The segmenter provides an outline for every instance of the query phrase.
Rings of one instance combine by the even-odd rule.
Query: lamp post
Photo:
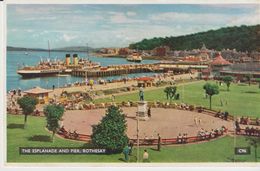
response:
[[[184,103],[184,80],[182,78],[182,97],[181,100],[182,98],[182,103]]]
[[[59,70],[58,79],[58,89],[60,86],[59,78],[60,76],[60,72]]]
[[[137,164],[139,161],[139,115],[137,111],[136,115],[137,119]]]

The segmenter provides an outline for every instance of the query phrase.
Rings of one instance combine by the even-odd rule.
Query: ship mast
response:
[[[88,60],[89,57],[89,52],[88,43],[86,43],[87,55],[86,54]]]
[[[49,39],[48,41],[48,46],[49,58],[50,60],[50,48]]]

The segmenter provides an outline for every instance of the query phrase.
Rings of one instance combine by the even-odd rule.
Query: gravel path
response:
[[[226,121],[204,114],[195,112],[173,109],[155,108],[151,109],[152,116],[149,120],[145,121],[140,121],[140,135],[139,133],[140,138],[156,138],[159,132],[162,138],[175,138],[180,133],[186,133],[190,136],[196,136],[199,130],[202,128],[209,131],[212,129],[221,128],[219,127],[224,126],[231,130],[233,129],[233,123],[230,121]],[[97,124],[105,114],[105,109],[96,109],[94,110],[81,110],[67,111],[64,115],[64,119],[63,124],[65,127],[65,129],[72,131],[77,130],[78,133],[91,135],[92,131],[92,125]],[[136,138],[136,132],[137,122],[135,118],[137,107],[130,107],[128,108],[122,108],[124,113],[127,115],[127,133],[130,138]],[[195,118],[201,118],[201,123],[197,125],[195,123]]]

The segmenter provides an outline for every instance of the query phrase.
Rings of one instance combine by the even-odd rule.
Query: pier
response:
[[[89,59],[82,58],[78,58],[78,54],[74,54],[71,61],[71,54],[66,54],[64,61],[60,60],[56,61],[57,60],[50,60],[42,61],[36,66],[25,67],[17,70],[17,73],[21,75],[24,78],[28,78],[50,76],[56,76],[60,74],[69,74],[76,77],[104,77],[122,75],[132,74],[139,73],[146,73],[150,72],[155,73],[160,73],[171,72],[175,74],[189,73],[192,69],[199,70],[207,68],[209,64],[198,62],[189,62],[177,61],[179,62],[171,61],[162,61],[157,63],[149,64],[140,64],[135,63],[131,64],[122,64],[105,66],[101,66],[100,63],[90,61]]]
[[[205,64],[200,65],[188,64],[164,63],[155,63],[153,64],[133,64],[117,65],[113,65],[105,67],[101,67],[97,69],[90,69],[92,70],[86,69],[75,69],[71,71],[71,75],[79,77],[101,77],[112,76],[129,74],[138,73],[144,73],[153,72],[157,73],[164,72],[172,71],[174,73],[189,73],[191,69],[200,70],[208,67],[209,66]]]
[[[102,77],[111,76],[128,74],[137,73],[157,72],[163,72],[163,69],[157,64],[133,64],[129,65],[113,65],[105,67],[102,67],[96,70],[92,70],[76,69],[72,71],[71,75],[81,77]]]

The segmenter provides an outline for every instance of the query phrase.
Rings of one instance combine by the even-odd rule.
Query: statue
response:
[[[140,87],[139,94],[139,98],[140,102],[139,100],[138,104],[137,108],[138,107],[137,115],[140,120],[145,121],[149,119],[149,117],[147,115],[147,103],[148,102],[144,101],[144,92],[143,87]]]
[[[139,93],[139,97],[140,101],[144,101],[144,92],[143,87],[140,87]]]

